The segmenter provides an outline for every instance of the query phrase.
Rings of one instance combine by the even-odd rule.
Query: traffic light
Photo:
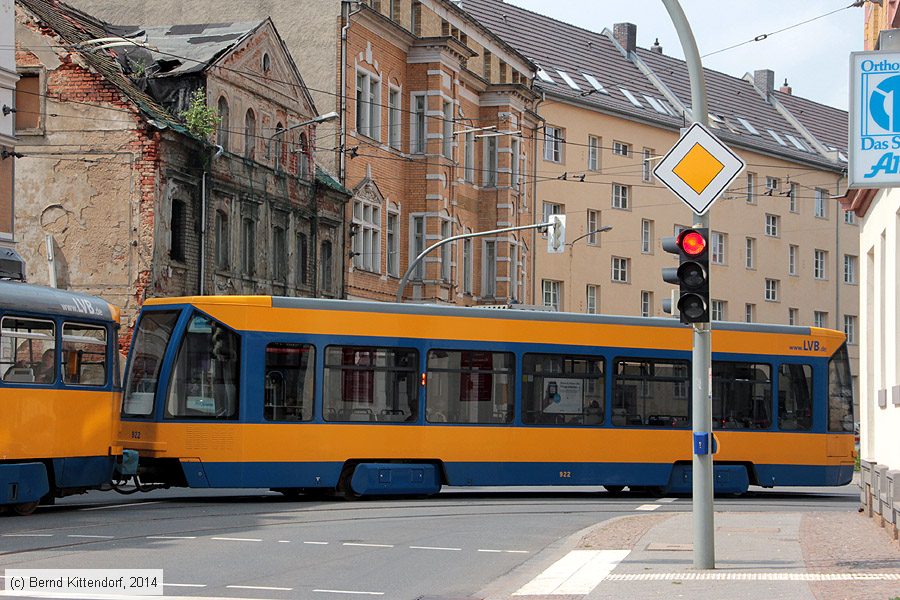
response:
[[[681,322],[686,324],[699,323],[706,323],[710,321],[708,228],[684,229],[677,237],[667,237],[662,240],[663,250],[679,256],[679,267],[664,268],[662,272],[664,281],[680,286],[677,303]]]
[[[547,249],[548,253],[562,253],[565,249],[565,223],[566,219],[565,215],[555,214],[550,216],[548,222],[552,224],[548,229],[548,233],[547,237],[548,243]]]

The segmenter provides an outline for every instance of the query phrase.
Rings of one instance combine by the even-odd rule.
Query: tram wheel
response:
[[[17,504],[12,506],[13,513],[20,516],[24,516],[32,514],[36,510],[40,503],[39,501],[34,501],[32,502],[23,503]]]
[[[620,495],[623,491],[625,486],[617,485],[604,485],[605,490],[611,495],[615,496]]]

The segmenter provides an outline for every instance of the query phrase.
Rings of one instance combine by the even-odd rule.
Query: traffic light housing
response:
[[[664,238],[662,244],[664,251],[679,255],[679,267],[664,268],[662,273],[664,281],[680,286],[677,302],[681,322],[687,324],[710,322],[709,265],[709,228],[692,228],[681,231],[677,237]]]

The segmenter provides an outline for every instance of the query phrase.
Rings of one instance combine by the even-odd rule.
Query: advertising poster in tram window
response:
[[[579,379],[544,378],[544,413],[582,413],[583,385],[583,380]]]

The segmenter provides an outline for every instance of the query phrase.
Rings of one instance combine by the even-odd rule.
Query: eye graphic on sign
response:
[[[896,75],[881,81],[872,92],[869,101],[870,114],[875,123],[885,131],[894,132],[900,132],[900,95],[900,75]]]

